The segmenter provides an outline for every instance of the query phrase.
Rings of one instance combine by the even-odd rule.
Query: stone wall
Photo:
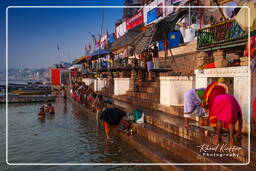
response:
[[[192,53],[180,55],[177,55],[173,58],[170,56],[167,57],[167,59],[162,58],[161,57],[159,62],[160,68],[169,68],[173,69],[174,72],[180,72],[182,76],[183,75],[190,75],[194,73],[194,70],[196,66],[196,57],[198,52],[194,52]]]
[[[160,77],[160,104],[167,106],[182,106],[183,104],[183,96],[186,91],[190,89],[195,88],[195,77],[193,76],[169,76],[165,77]]]
[[[105,87],[107,86],[107,78],[97,78],[99,79],[95,79],[94,82],[94,91],[100,91]]]

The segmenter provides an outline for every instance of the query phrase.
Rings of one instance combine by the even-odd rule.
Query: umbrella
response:
[[[117,108],[108,108],[104,110],[101,114],[100,119],[110,124],[111,125],[118,125],[119,123],[126,114],[125,112]]]

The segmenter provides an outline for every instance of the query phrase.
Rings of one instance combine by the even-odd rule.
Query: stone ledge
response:
[[[249,74],[249,70],[248,66],[240,66],[236,67],[232,67],[216,68],[207,69],[199,70],[195,70],[195,74],[198,75],[208,75],[206,74],[210,75],[215,74],[213,75],[220,74],[230,74],[228,75],[232,74],[245,73],[247,75]]]
[[[195,80],[195,76],[161,76],[160,79],[160,81],[194,81]]]

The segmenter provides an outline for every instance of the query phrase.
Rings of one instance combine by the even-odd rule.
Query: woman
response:
[[[185,127],[188,127],[189,125],[189,118],[190,118],[194,115],[199,116],[203,116],[204,114],[203,107],[202,109],[201,105],[203,99],[202,98],[202,94],[203,94],[205,89],[204,88],[201,88],[197,89],[192,89],[187,91],[184,95],[184,111],[185,123]]]
[[[211,113],[216,117],[217,125],[216,123],[217,130],[216,143],[219,143],[221,140],[221,131],[223,127],[228,128],[229,132],[229,141],[231,145],[235,145],[234,137],[235,125],[238,121],[238,135],[236,139],[241,140],[242,119],[242,114],[240,106],[234,96],[227,94],[217,95],[212,104],[211,111]]]
[[[215,127],[217,122],[216,117],[212,114],[211,110],[214,99],[219,95],[223,94],[227,94],[228,92],[228,88],[224,83],[224,78],[220,78],[219,80],[212,83],[207,87],[202,96],[202,97],[204,100],[203,106],[204,106],[208,107],[209,111],[209,116],[210,126]]]

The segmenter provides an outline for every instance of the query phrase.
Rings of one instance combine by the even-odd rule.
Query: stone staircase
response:
[[[160,84],[159,80],[154,82],[142,82],[137,92],[128,90],[125,95],[113,96],[114,104],[125,110],[130,112],[134,109],[141,109],[145,115],[145,124],[133,124],[137,131],[137,135],[132,138],[127,137],[127,142],[136,147],[141,147],[136,149],[156,162],[161,163],[174,163],[178,164],[183,163],[200,163],[205,165],[199,166],[198,164],[195,168],[201,170],[205,170],[209,169],[216,170],[236,170],[240,169],[247,170],[254,170],[256,167],[256,141],[255,137],[251,137],[250,165],[245,165],[248,161],[248,139],[247,135],[243,135],[242,144],[242,148],[234,152],[239,156],[225,157],[219,157],[207,156],[201,151],[200,153],[200,145],[208,145],[211,147],[215,147],[213,140],[214,133],[211,127],[205,126],[199,126],[198,123],[192,120],[189,128],[184,127],[183,108],[174,106],[170,107],[164,106],[160,104]],[[163,168],[168,170],[173,169],[177,169],[184,170],[193,167],[177,166],[163,166]],[[227,133],[223,133],[223,143],[228,143]],[[231,166],[230,163],[237,163],[245,166]],[[206,164],[210,162],[210,166]],[[220,163],[219,165],[213,163]]]
[[[215,147],[213,143],[213,137],[214,133],[211,128],[207,127],[199,126],[195,121],[191,121],[191,126],[187,128],[183,126],[184,121],[183,118],[167,113],[139,107],[139,106],[122,102],[118,100],[114,100],[114,104],[125,110],[130,112],[134,109],[138,108],[142,109],[145,115],[145,124],[133,124],[137,131],[136,137],[131,138],[127,138],[127,142],[136,147],[141,146],[137,150],[143,153],[155,162],[164,163],[173,163],[177,164],[184,163],[199,163],[203,164],[210,163],[210,165],[205,165],[194,167],[200,170],[205,170],[209,169],[218,170],[235,170],[239,169],[248,170],[254,170],[256,167],[256,150],[255,137],[251,137],[251,149],[250,153],[251,157],[250,163],[247,167],[248,157],[248,136],[243,135],[242,145],[240,150],[235,152],[239,156],[227,157],[209,157],[200,152],[200,145],[206,144]],[[246,166],[214,165],[211,163],[221,163],[225,164],[236,163],[241,164]],[[227,138],[224,133],[223,139],[224,143],[227,143]],[[205,135],[205,131],[209,131],[208,136]],[[182,170],[185,168],[176,166]]]

